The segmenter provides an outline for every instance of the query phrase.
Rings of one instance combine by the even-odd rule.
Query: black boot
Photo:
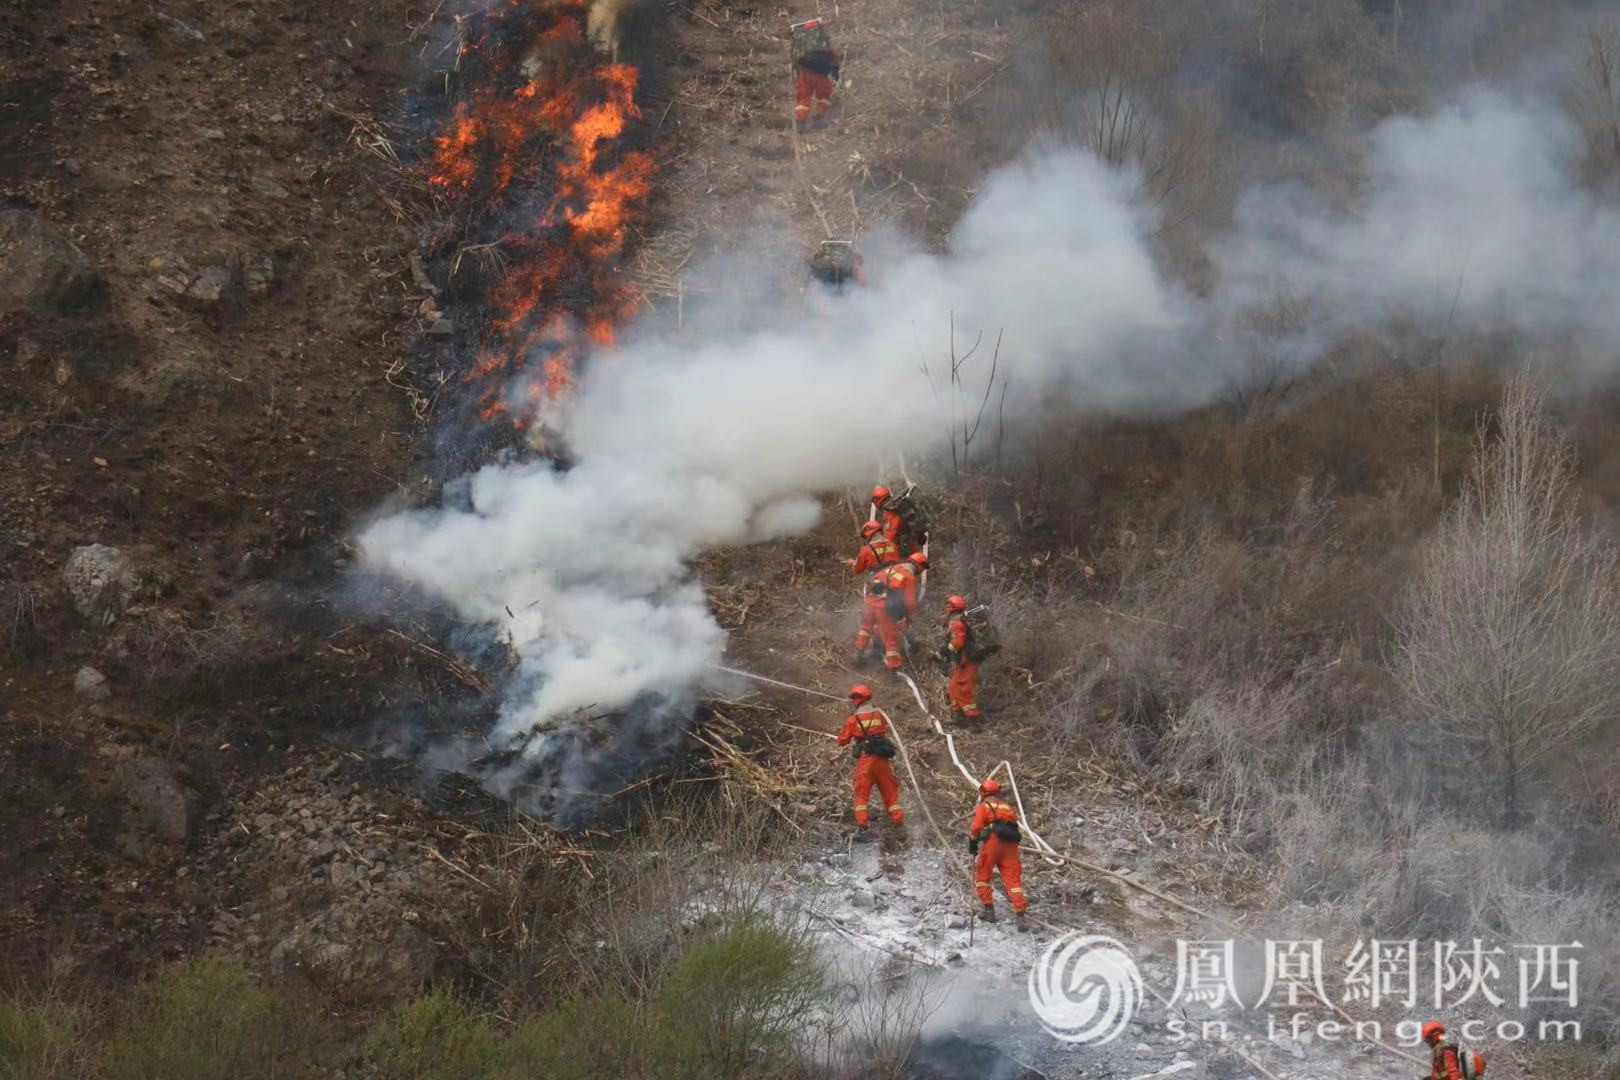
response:
[[[997,921],[996,913],[993,904],[984,904],[982,910],[981,915],[981,919],[988,923],[993,923]]]
[[[1027,921],[1025,913],[1020,911],[1016,913],[1015,918],[1016,926],[1019,933],[1029,933],[1029,925]]]

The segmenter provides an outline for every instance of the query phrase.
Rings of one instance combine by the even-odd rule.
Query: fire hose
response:
[[[1239,928],[1229,920],[1215,916],[1177,898],[1117,872],[1055,850],[1030,825],[1017,787],[1015,773],[1009,761],[1003,760],[990,773],[991,778],[1005,769],[1014,798],[1021,826],[1035,841],[1035,845],[1022,845],[1051,864],[1062,863],[1109,878],[1195,916],[1234,930]],[[951,845],[932,814],[897,726],[885,710],[879,709],[895,742],[918,802],[943,850],[949,850]],[[919,689],[909,675],[901,673],[924,715],[945,741],[953,763],[963,778],[977,790],[979,782],[957,752],[954,738],[929,711]],[[840,696],[723,665],[713,665],[717,670],[829,700],[845,700]],[[1317,993],[1313,986],[1297,984],[1320,1003],[1351,1024],[1356,1022],[1346,1011]],[[1264,1076],[1277,1080],[1276,1075],[1237,1047],[1228,1045],[1230,1049]],[[1375,1039],[1378,1049],[1407,1061],[1422,1063],[1422,1059]],[[1031,921],[1054,933],[1066,933],[1066,929],[1032,917]],[[1155,997],[1168,1007],[1170,1003],[1154,990]]]

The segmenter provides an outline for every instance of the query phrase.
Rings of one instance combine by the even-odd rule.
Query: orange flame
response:
[[[577,362],[592,348],[610,346],[636,300],[616,272],[633,224],[644,213],[656,166],[651,154],[621,145],[640,113],[634,101],[639,72],[627,64],[597,64],[583,43],[584,0],[512,0],[463,51],[488,58],[494,74],[524,75],[514,87],[482,87],[457,106],[434,141],[427,177],[432,189],[465,205],[502,212],[545,190],[547,197],[503,219],[516,221],[498,241],[505,269],[490,291],[490,329],[465,379],[482,384],[477,393],[484,418],[511,414],[511,403],[501,399],[505,383],[515,374],[532,376],[525,413],[567,394],[573,384]],[[504,20],[525,16],[538,27],[519,53]],[[520,426],[529,422],[527,415],[511,417]]]

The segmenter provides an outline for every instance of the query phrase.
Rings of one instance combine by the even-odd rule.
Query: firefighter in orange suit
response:
[[[904,816],[899,799],[899,788],[890,763],[896,749],[888,737],[888,726],[884,714],[870,703],[872,695],[871,689],[863,684],[852,687],[848,695],[853,711],[846,721],[838,736],[838,745],[843,746],[855,741],[857,757],[854,778],[854,818],[863,836],[870,821],[868,801],[872,787],[876,785],[890,819],[897,825],[903,824]]]
[[[945,610],[950,635],[938,655],[952,666],[948,692],[954,714],[964,720],[974,721],[980,718],[981,711],[976,699],[976,687],[980,664],[969,658],[968,647],[971,634],[965,613],[967,608],[965,598],[954,594],[946,599]]]
[[[871,495],[871,502],[877,519],[881,525],[884,536],[891,541],[897,541],[903,526],[903,520],[900,514],[886,507],[893,493],[887,487],[880,485],[873,488]]]
[[[899,562],[900,558],[898,547],[894,541],[882,535],[882,526],[876,521],[864,522],[861,528],[861,536],[865,541],[856,558],[847,562],[855,573],[870,573]]]
[[[969,853],[977,857],[974,887],[983,906],[982,917],[989,922],[996,921],[991,884],[992,874],[999,869],[1003,886],[1014,909],[1019,932],[1027,932],[1026,911],[1028,904],[1021,882],[1018,815],[1014,806],[1001,798],[999,783],[990,778],[980,785],[980,798],[969,827]]]
[[[1431,1070],[1424,1076],[1429,1080],[1465,1080],[1466,1076],[1483,1075],[1487,1072],[1482,1056],[1461,1048],[1454,1042],[1447,1039],[1446,1029],[1440,1021],[1432,1020],[1423,1023],[1420,1036],[1431,1052]],[[1471,1071],[1464,1071],[1467,1064]]]
[[[839,50],[824,38],[826,47],[796,58],[793,63],[795,78],[795,124],[802,125],[812,117],[819,124],[823,122],[830,108],[840,75],[841,61]],[[819,27],[819,20],[810,19],[799,26],[803,28]]]
[[[891,672],[898,672],[903,665],[903,639],[916,608],[918,574],[929,566],[927,558],[919,552],[899,563],[885,568],[874,575],[868,587],[868,604],[875,592],[880,602],[872,612],[876,630],[884,646],[884,665]],[[864,647],[858,635],[857,651]]]

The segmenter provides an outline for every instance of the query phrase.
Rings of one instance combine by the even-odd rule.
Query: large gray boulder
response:
[[[62,232],[35,212],[14,210],[0,210],[0,314],[21,310],[44,314],[55,314],[69,309],[84,299],[95,285],[96,276],[87,258]]]
[[[126,610],[139,584],[138,573],[132,561],[120,549],[100,544],[78,547],[69,558],[63,573],[64,580],[78,613],[99,627],[110,625]]]
[[[116,781],[125,799],[127,807],[125,846],[132,854],[148,854],[155,850],[170,849],[183,845],[189,837],[192,826],[192,806],[174,768],[168,762],[155,758],[133,758],[120,763],[116,773]]]

